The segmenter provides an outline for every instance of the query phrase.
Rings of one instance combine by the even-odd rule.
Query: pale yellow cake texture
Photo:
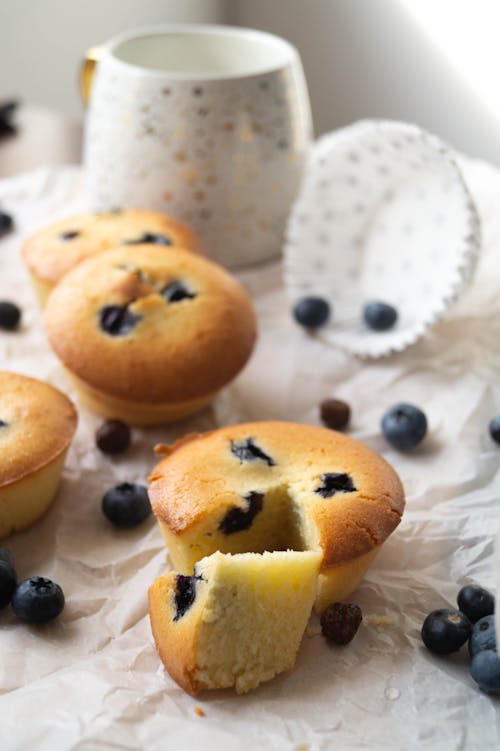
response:
[[[47,509],[54,498],[59,482],[66,454],[77,426],[77,413],[72,403],[62,392],[39,380],[10,372],[0,371],[0,452],[2,458],[0,462],[0,538],[25,529],[38,519]]]
[[[237,693],[244,693],[292,668],[309,618],[315,595],[316,578],[321,557],[318,552],[287,552],[248,553],[233,555],[217,553],[203,559],[196,566],[195,600],[183,615],[179,615],[176,606],[177,573],[171,572],[155,581],[149,591],[149,607],[151,626],[158,652],[169,674],[183,689],[192,694],[204,689],[234,688]]]
[[[139,208],[130,208],[120,211],[115,211],[74,215],[53,222],[38,230],[27,238],[22,249],[23,258],[29,270],[34,287],[43,306],[53,286],[59,282],[65,274],[83,260],[101,252],[129,243],[135,243],[146,234],[165,236],[172,244],[159,246],[167,253],[171,247],[182,247],[192,252],[198,253],[202,252],[202,241],[191,228],[173,217],[161,213]]]
[[[71,376],[84,402],[100,414],[124,419],[132,424],[152,424],[172,421],[197,411],[207,404],[221,388],[234,378],[245,365],[253,349],[256,338],[256,319],[249,295],[235,278],[220,266],[190,252],[176,248],[166,254],[159,246],[145,245],[112,250],[89,259],[67,274],[50,295],[44,317],[49,343]],[[138,321],[127,333],[113,336],[102,330],[99,324],[100,311],[108,305],[125,306]],[[167,301],[161,292],[172,282],[181,282],[193,296],[174,302]]]
[[[256,552],[293,549],[319,551],[322,556],[315,607],[321,613],[330,602],[346,598],[359,584],[387,537],[399,524],[404,507],[404,491],[396,472],[381,456],[348,436],[325,428],[284,422],[260,422],[232,426],[201,435],[187,436],[172,447],[160,446],[158,452],[165,455],[149,477],[149,495],[174,567],[184,573],[191,573],[196,562],[217,550],[227,553]],[[261,507],[245,530],[224,532],[224,521],[234,509],[247,510],[250,496],[256,493],[261,496]],[[319,493],[328,475],[348,475],[354,490],[333,492],[329,498]],[[269,460],[258,458],[242,462],[231,449],[250,439]]]

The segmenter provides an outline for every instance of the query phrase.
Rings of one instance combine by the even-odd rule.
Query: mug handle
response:
[[[92,84],[96,66],[98,62],[102,57],[104,53],[104,46],[97,45],[88,49],[85,53],[79,69],[79,80],[80,96],[84,107],[87,107],[90,99]]]

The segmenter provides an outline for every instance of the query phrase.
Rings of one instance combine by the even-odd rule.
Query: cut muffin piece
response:
[[[198,561],[192,577],[171,572],[157,579],[149,589],[149,610],[152,630],[158,652],[169,674],[183,689],[192,694],[204,689],[217,689],[234,687],[237,693],[244,693],[294,666],[298,649],[310,615],[315,596],[316,583],[321,557],[317,552],[276,552],[232,554],[215,553]]]

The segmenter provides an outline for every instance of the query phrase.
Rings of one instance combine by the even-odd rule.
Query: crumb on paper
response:
[[[203,709],[198,705],[197,704],[194,708],[194,711],[197,716],[201,717],[205,717],[206,715]]]
[[[387,627],[395,625],[397,619],[393,616],[389,615],[370,614],[365,616],[364,616],[363,620],[366,624],[374,626],[378,631],[382,630]]]
[[[312,625],[308,625],[305,631],[305,634],[307,638],[311,638],[317,636],[321,634],[321,626],[318,624],[314,624]],[[301,747],[296,751],[301,751],[307,747]]]

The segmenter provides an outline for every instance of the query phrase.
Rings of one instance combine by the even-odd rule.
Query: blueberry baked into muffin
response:
[[[41,304],[44,305],[53,287],[69,271],[81,261],[98,253],[124,245],[141,245],[150,244],[157,245],[166,250],[175,246],[201,253],[201,241],[194,231],[180,221],[161,213],[142,209],[128,209],[100,213],[75,215],[52,223],[42,228],[26,239],[22,251],[24,260],[30,272],[34,287]]]
[[[206,434],[188,436],[171,446],[157,446],[157,453],[164,456],[149,478],[149,497],[167,546],[173,567],[182,574],[193,574],[194,567],[200,559],[217,551],[228,553],[311,550],[321,553],[315,607],[320,614],[330,602],[346,598],[358,585],[386,539],[399,523],[404,507],[404,491],[397,474],[382,457],[348,436],[320,427],[281,422],[257,422],[226,427]]]
[[[318,552],[279,552],[231,554],[216,553],[197,562],[192,576],[170,572],[153,583],[149,591],[149,607],[151,626],[158,652],[170,676],[187,692],[194,694],[203,689],[216,689],[234,687],[237,693],[243,693],[293,667],[314,601],[317,575],[321,557]]]
[[[0,370],[0,539],[31,525],[47,510],[55,496],[63,467],[66,454],[77,426],[77,413],[71,401],[61,392],[48,384],[32,378]]]
[[[83,261],[60,282],[49,297],[45,311],[45,327],[50,344],[69,374],[83,403],[102,416],[119,419],[133,425],[159,424],[180,419],[199,410],[210,402],[218,391],[237,375],[250,357],[256,338],[256,321],[250,297],[236,279],[216,264],[185,250],[175,249],[166,254],[160,246],[137,245],[109,251]]]

